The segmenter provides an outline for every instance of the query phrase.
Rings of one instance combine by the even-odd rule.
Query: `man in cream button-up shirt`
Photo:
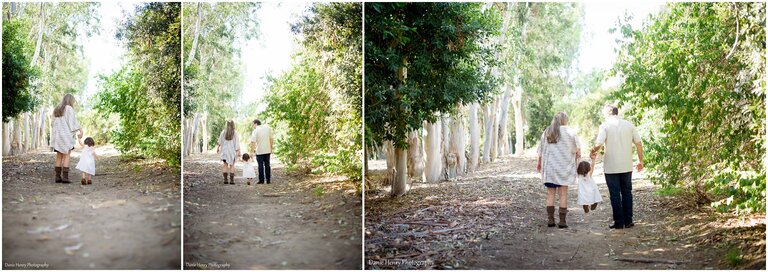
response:
[[[271,174],[270,157],[273,145],[273,140],[272,131],[270,127],[266,125],[262,125],[260,120],[257,119],[253,121],[252,127],[255,129],[252,132],[250,140],[257,163],[258,167],[258,176],[259,180],[257,184],[264,184],[266,179],[266,184],[271,184]]]
[[[609,190],[610,200],[613,213],[614,224],[608,227],[617,229],[628,228],[634,226],[632,205],[633,207],[631,179],[633,163],[632,158],[633,151],[632,148],[633,144],[637,149],[638,157],[637,171],[642,171],[643,167],[643,157],[642,142],[634,125],[630,122],[618,117],[618,108],[610,105],[604,108],[604,114],[607,116],[605,122],[600,126],[595,145],[592,150],[592,153],[596,153],[600,148],[605,147],[604,162],[604,170],[606,182]]]

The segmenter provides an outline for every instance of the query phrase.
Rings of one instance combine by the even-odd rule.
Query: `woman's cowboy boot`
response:
[[[548,219],[547,226],[550,227],[554,227],[555,225],[555,221],[554,217],[555,207],[553,206],[547,206],[546,209],[547,209]]]
[[[558,228],[566,228],[568,227],[566,223],[566,216],[568,211],[567,208],[564,208],[560,207],[559,210],[559,217]]]
[[[224,184],[228,184],[228,174],[225,172],[223,172],[224,182]]]
[[[232,185],[236,184],[234,182],[234,175],[235,175],[234,173],[230,173],[229,175],[230,179],[230,183],[228,183]]]
[[[55,167],[55,183],[61,183],[62,181],[61,175],[62,169],[62,167]]]
[[[68,176],[69,171],[69,167],[62,167],[62,183],[71,183]]]

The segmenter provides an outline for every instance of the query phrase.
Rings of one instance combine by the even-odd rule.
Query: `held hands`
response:
[[[595,152],[591,152],[590,154],[590,158],[593,160],[595,160],[597,156],[597,153]]]
[[[79,130],[77,135],[78,139],[79,139],[83,138],[83,134],[82,130]]]

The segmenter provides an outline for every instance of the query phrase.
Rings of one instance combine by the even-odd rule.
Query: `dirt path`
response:
[[[482,166],[474,175],[451,182],[432,184],[417,184],[406,196],[394,199],[387,196],[388,191],[382,190],[366,193],[366,223],[365,236],[366,268],[422,269],[427,268],[498,269],[685,269],[740,268],[765,269],[765,215],[760,215],[749,218],[741,218],[725,215],[715,215],[705,207],[688,207],[677,205],[673,198],[657,196],[656,187],[635,173],[633,184],[635,219],[636,226],[630,229],[610,230],[607,226],[612,223],[607,189],[600,163],[594,175],[605,202],[588,214],[576,205],[577,189],[574,185],[569,191],[568,229],[547,228],[544,203],[545,190],[535,169],[535,158],[509,158]],[[375,181],[383,180],[384,171],[378,171],[370,177]],[[622,259],[642,259],[655,261],[651,263],[627,262]],[[732,250],[739,260],[729,262],[725,256]]]
[[[273,157],[272,184],[247,186],[242,178],[241,164],[236,164],[236,185],[224,185],[221,173],[221,163],[216,154],[196,154],[185,158],[184,167],[184,239],[185,269],[361,269],[361,198],[354,194],[354,189],[334,187],[346,184],[331,177],[299,177],[286,174],[283,167]]]
[[[17,156],[3,157],[2,201],[3,255],[3,269],[43,268],[52,269],[179,269],[181,264],[180,205],[180,188],[179,175],[158,163],[121,161],[117,152],[109,146],[97,147],[97,153],[102,154],[97,160],[97,172],[92,185],[80,186],[80,172],[74,168],[79,159],[79,153],[74,153],[70,163],[72,184],[54,183],[53,176],[54,153],[49,151],[37,151]]]

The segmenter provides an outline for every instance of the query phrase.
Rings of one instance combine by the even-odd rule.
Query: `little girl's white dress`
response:
[[[602,202],[602,198],[597,186],[591,176],[577,175],[578,191],[578,198],[577,205],[589,205]]]
[[[79,161],[76,167],[76,169],[91,175],[95,175],[95,159],[93,155],[94,151],[90,146],[85,146],[82,150]]]
[[[243,164],[243,178],[255,178],[256,176],[256,174],[254,168],[251,161],[248,161]]]

